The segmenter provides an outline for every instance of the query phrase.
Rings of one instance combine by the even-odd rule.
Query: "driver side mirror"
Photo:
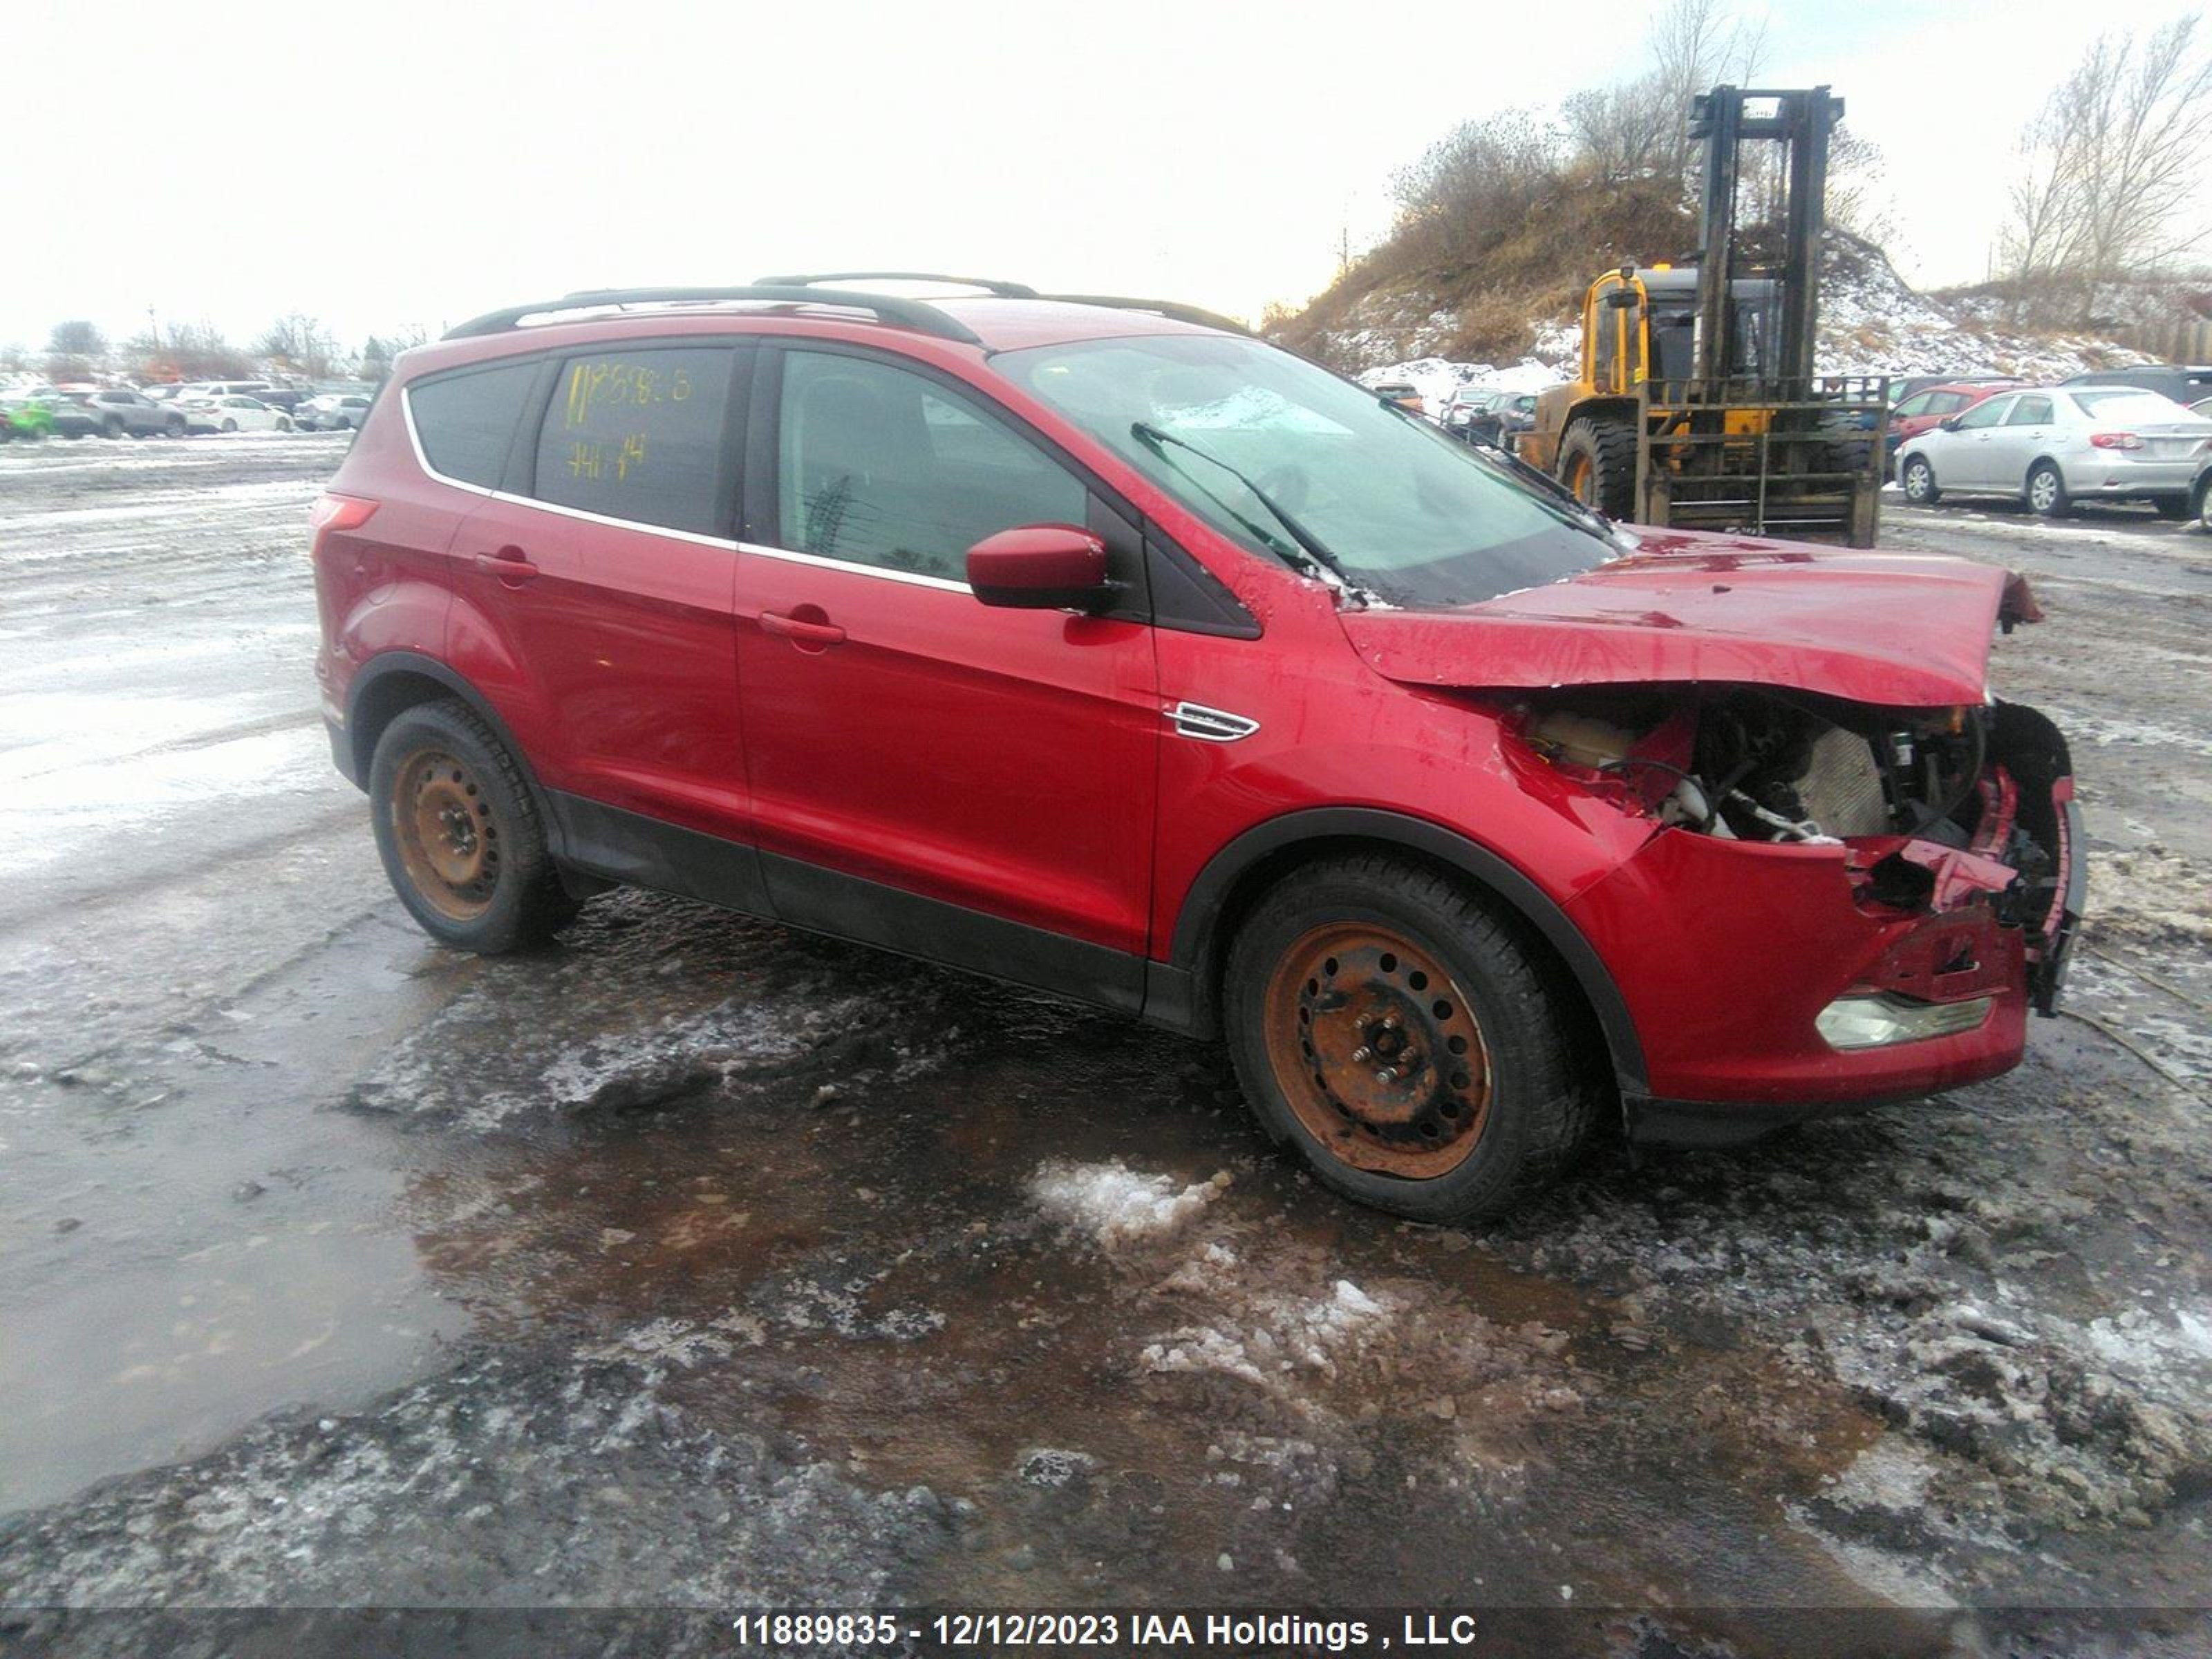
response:
[[[1111,603],[1116,586],[1109,580],[1107,548],[1102,539],[1078,527],[1061,523],[1018,526],[990,536],[969,548],[965,559],[967,581],[981,605],[1008,608],[1103,610]]]
[[[1960,421],[1957,416],[1943,417],[1938,423],[1940,429],[1948,432],[1955,432],[1960,429]]]

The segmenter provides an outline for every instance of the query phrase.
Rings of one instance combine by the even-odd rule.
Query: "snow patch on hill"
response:
[[[2030,334],[2005,328],[1973,307],[1949,304],[1917,293],[1898,276],[1880,249],[1853,238],[1833,235],[1825,243],[1817,368],[1826,374],[1905,376],[2000,373],[2050,383],[2087,369],[2152,361],[2143,354],[2090,334]],[[1421,312],[1401,300],[1376,293],[1352,308],[1354,326],[1331,333],[1326,342],[1339,361],[1352,363],[1364,385],[1398,380],[1414,385],[1434,408],[1462,384],[1522,392],[1573,378],[1579,361],[1581,331],[1573,319],[1537,319],[1529,353],[1520,362],[1504,366],[1455,360],[1443,355],[1457,330],[1458,317],[1449,311]]]

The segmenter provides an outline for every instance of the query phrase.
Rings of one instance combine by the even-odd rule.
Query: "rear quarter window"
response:
[[[465,371],[410,385],[404,392],[415,432],[431,469],[442,476],[489,489],[499,487],[520,415],[539,374],[539,364],[532,362]]]
[[[687,346],[611,351],[563,362],[538,434],[532,493],[539,500],[624,520],[707,535],[727,536],[736,473],[724,444],[724,427],[735,353],[728,347]]]

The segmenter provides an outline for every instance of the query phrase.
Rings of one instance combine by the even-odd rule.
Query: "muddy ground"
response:
[[[2019,1072],[1948,1098],[1808,1127],[1743,1152],[1630,1158],[1608,1144],[1546,1202],[1479,1235],[1403,1225],[1329,1198],[1263,1145],[1217,1054],[1103,1016],[654,896],[610,895],[548,953],[486,963],[432,949],[386,889],[357,795],[329,769],[308,668],[315,623],[302,520],[344,440],[306,435],[0,450],[0,1645],[85,1652],[255,1651],[215,1619],[145,1625],[113,1610],[276,1607],[702,1608],[746,1604],[1463,1606],[1547,1613],[1525,1650],[1632,1654],[2202,1653],[2212,1596],[2212,538],[2120,509],[2051,526],[2001,511],[1893,509],[1887,539],[2027,570],[2051,617],[1998,645],[1997,684],[2072,731],[2096,859],[2071,1016],[2039,1024]],[[726,1650],[695,1627],[603,1624],[592,1650]],[[468,1651],[553,1652],[581,1630],[524,1622],[480,1632]],[[341,1621],[296,1651],[375,1644]]]

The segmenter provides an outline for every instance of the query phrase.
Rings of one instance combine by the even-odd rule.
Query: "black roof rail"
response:
[[[579,291],[556,300],[507,307],[481,315],[447,331],[444,338],[455,339],[496,334],[514,329],[524,317],[570,310],[639,305],[745,301],[854,309],[869,312],[883,321],[962,343],[980,344],[980,337],[960,322],[927,302],[899,297],[787,283],[769,283],[733,287],[655,288]]]
[[[934,283],[981,289],[999,297],[1029,299],[1040,297],[1035,289],[1023,283],[929,272],[886,270],[850,270],[836,272],[765,276],[757,280],[764,286],[806,287],[819,283],[877,281],[906,281]]]
[[[1223,315],[1179,302],[1110,295],[1063,294],[1047,294],[1034,296],[1052,301],[1148,312],[1172,319],[1248,336],[1251,331],[1242,324]]]

